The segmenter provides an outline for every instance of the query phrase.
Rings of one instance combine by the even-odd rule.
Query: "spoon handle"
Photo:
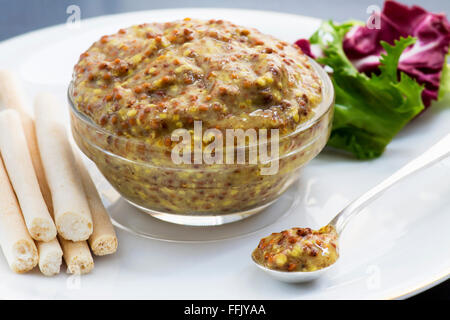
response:
[[[431,147],[421,155],[408,163],[386,179],[352,202],[337,215],[329,224],[335,227],[338,233],[340,234],[350,219],[355,215],[361,211],[361,209],[380,196],[383,192],[402,179],[412,174],[441,160],[450,155],[450,134],[447,135]]]

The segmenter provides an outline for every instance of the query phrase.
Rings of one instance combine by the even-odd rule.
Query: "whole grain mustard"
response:
[[[147,209],[178,214],[205,213],[223,214],[248,210],[272,202],[292,183],[300,166],[316,155],[324,146],[328,137],[331,112],[307,130],[283,139],[315,115],[315,107],[322,101],[322,82],[300,48],[255,30],[220,20],[201,21],[187,18],[179,21],[136,25],[102,37],[83,53],[74,68],[71,97],[74,106],[91,124],[79,120],[72,114],[74,138],[85,154],[93,160],[106,178],[126,199]],[[260,165],[185,165],[181,171],[171,160],[171,151],[175,144],[170,137],[174,130],[182,128],[193,131],[194,121],[201,121],[204,130],[212,128],[222,131],[229,129],[280,129],[280,160],[278,173],[271,176],[261,176]],[[202,147],[206,146],[212,139],[203,139]],[[305,151],[295,152],[304,145],[309,146]]]
[[[269,236],[262,239],[252,254],[253,259],[258,263],[270,269],[284,271],[295,272],[293,271],[310,272],[325,268],[335,263],[339,256],[337,242],[337,233],[334,227],[328,225],[318,230],[312,230],[309,228],[294,228],[283,231],[279,233],[274,233]]]
[[[194,120],[201,120],[205,128],[231,129],[236,128],[279,128],[284,133],[293,130],[310,115],[312,109],[321,99],[321,83],[305,56],[299,48],[254,30],[220,20],[205,21],[185,19],[176,22],[143,24],[120,30],[115,34],[103,37],[82,54],[74,70],[74,96],[79,110],[88,116],[96,123],[116,134],[147,139],[154,133],[155,139],[162,140],[178,127],[191,128]]]

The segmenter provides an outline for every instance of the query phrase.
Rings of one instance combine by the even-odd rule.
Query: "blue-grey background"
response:
[[[188,7],[217,7],[240,8],[276,11],[311,16],[326,19],[331,18],[338,21],[343,21],[351,18],[367,20],[368,15],[366,11],[367,7],[374,4],[382,6],[383,0],[0,0],[0,41],[28,31],[56,24],[64,23],[67,19],[66,8],[72,4],[80,6],[82,19],[101,15],[143,10]],[[433,12],[450,12],[450,0],[401,0],[402,3],[420,5]]]
[[[340,21],[352,19],[366,20],[368,16],[367,9],[369,5],[377,5],[382,7],[383,0],[0,0],[0,41],[37,29],[66,22],[67,18],[66,8],[70,5],[78,5],[81,10],[81,19],[103,15],[134,11],[169,8],[206,7],[241,8],[284,12]],[[403,3],[419,5],[433,12],[439,12],[450,13],[450,0],[399,0]],[[450,279],[442,284],[412,298],[413,299],[441,299],[450,300]]]

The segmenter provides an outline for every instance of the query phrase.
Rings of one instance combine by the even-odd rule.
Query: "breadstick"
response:
[[[20,112],[24,111],[23,109],[26,103],[24,95],[22,93],[24,92],[21,87],[17,78],[10,71],[4,70],[0,70],[0,99],[3,108],[18,108]]]
[[[53,216],[53,208],[50,190],[46,181],[45,174],[40,155],[36,137],[34,120],[30,116],[25,110],[24,91],[21,87],[18,80],[11,72],[4,70],[0,70],[0,109],[5,108],[14,109],[20,113],[23,128],[27,142],[29,151],[33,165],[39,184],[41,192],[50,213]],[[39,254],[39,268],[44,275],[51,275],[59,273],[60,266],[62,262],[61,256],[62,250],[58,241],[55,239],[47,243],[38,241],[37,246]]]
[[[76,155],[75,157],[81,176],[81,178],[88,201],[93,221],[94,227],[93,233],[89,238],[89,244],[91,249],[95,255],[100,256],[111,254],[117,250],[118,243],[115,231],[110,218],[102,202],[99,194],[80,156]],[[76,154],[76,150],[73,151]]]
[[[36,137],[34,120],[31,117],[25,110],[24,90],[20,87],[19,80],[11,72],[4,70],[0,70],[0,110],[5,109],[13,109],[19,112],[21,119],[23,128],[27,142],[29,151],[42,194],[47,205],[48,209],[51,213],[53,212],[51,196],[50,190],[47,183],[40,155]]]
[[[45,241],[49,241],[55,239],[56,235],[56,228],[43,198],[31,160],[18,112],[14,110],[5,110],[0,113],[0,150],[11,182],[14,188],[16,194],[28,229],[32,238],[36,240]]]
[[[14,272],[21,273],[27,272],[35,267],[38,262],[38,253],[34,242],[30,236],[25,225],[16,197],[10,183],[4,165],[0,156],[0,245],[7,261],[10,267]]]
[[[71,148],[65,129],[56,118],[58,112],[57,103],[51,95],[45,94],[41,94],[36,97],[35,104],[36,130],[37,138],[45,173],[51,192],[53,202],[55,223],[59,234],[66,240],[78,241],[87,240],[93,231],[93,223],[88,203]]]
[[[86,274],[90,272],[94,267],[94,262],[90,251],[88,245],[86,241],[72,242],[74,241],[66,240],[59,236],[59,238],[63,252],[63,256],[67,266],[67,272],[74,274]]]
[[[42,273],[47,276],[52,276],[58,274],[60,271],[60,267],[62,263],[62,259],[63,253],[59,243],[57,239],[53,239],[52,241],[48,242],[37,242],[37,246],[39,255],[39,268]]]

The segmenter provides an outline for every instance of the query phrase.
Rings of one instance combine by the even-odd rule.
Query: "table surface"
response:
[[[79,6],[82,19],[103,15],[135,11],[169,8],[198,7],[217,7],[240,8],[284,12],[340,21],[352,19],[366,20],[368,16],[367,9],[370,5],[376,5],[382,8],[383,0],[279,0],[275,1],[271,0],[168,0],[161,1],[147,0],[26,0],[0,0],[0,41],[34,30],[57,24],[65,23],[70,15],[66,13],[68,6],[73,5]],[[447,14],[450,12],[450,0],[401,0],[402,3],[419,5],[433,12],[443,12]],[[443,283],[412,298],[413,300],[430,299],[450,299],[450,279]]]

